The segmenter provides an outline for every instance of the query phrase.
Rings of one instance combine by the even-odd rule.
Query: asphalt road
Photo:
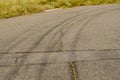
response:
[[[31,15],[17,17],[6,19],[0,21],[0,80],[120,80],[120,4],[113,5],[105,5],[93,6],[77,7],[68,9],[60,10],[48,11]]]

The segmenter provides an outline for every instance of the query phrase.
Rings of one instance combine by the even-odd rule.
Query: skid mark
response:
[[[42,40],[50,33],[62,24],[70,19],[74,18],[74,16],[71,17],[60,23],[52,28],[41,37],[36,41],[34,45],[27,50],[28,51],[30,51],[39,45]],[[15,68],[15,69],[10,71],[8,74],[16,73],[12,76],[8,76],[10,75],[6,76],[6,80],[9,79],[11,79],[11,77],[16,76],[18,73],[21,67],[19,67]],[[25,55],[19,58],[23,58],[21,62],[18,64],[22,65],[20,64],[24,64],[25,61],[29,54],[23,54]],[[47,57],[45,56],[44,56],[42,57]],[[49,56],[48,54],[47,56]],[[47,60],[47,59],[46,58],[46,60]]]

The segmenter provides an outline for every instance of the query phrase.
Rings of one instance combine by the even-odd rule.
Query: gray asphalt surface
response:
[[[48,11],[41,13],[25,16],[16,17],[3,20],[0,21],[0,80],[120,80],[120,4],[115,4],[113,5],[105,5],[93,6],[77,7],[68,9],[52,11]]]

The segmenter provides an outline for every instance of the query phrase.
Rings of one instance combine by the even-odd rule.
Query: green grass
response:
[[[0,0],[0,18],[7,18],[15,16],[24,15],[28,14],[35,13],[43,11],[47,9],[60,8],[65,8],[77,6],[92,5],[105,4],[120,3],[120,0]]]

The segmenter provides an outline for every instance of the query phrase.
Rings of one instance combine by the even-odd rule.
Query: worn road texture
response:
[[[25,16],[16,17],[7,19],[0,20],[0,80],[120,80],[120,4],[115,4],[113,5],[105,5],[93,6],[79,7],[61,10],[48,11],[41,13]]]

